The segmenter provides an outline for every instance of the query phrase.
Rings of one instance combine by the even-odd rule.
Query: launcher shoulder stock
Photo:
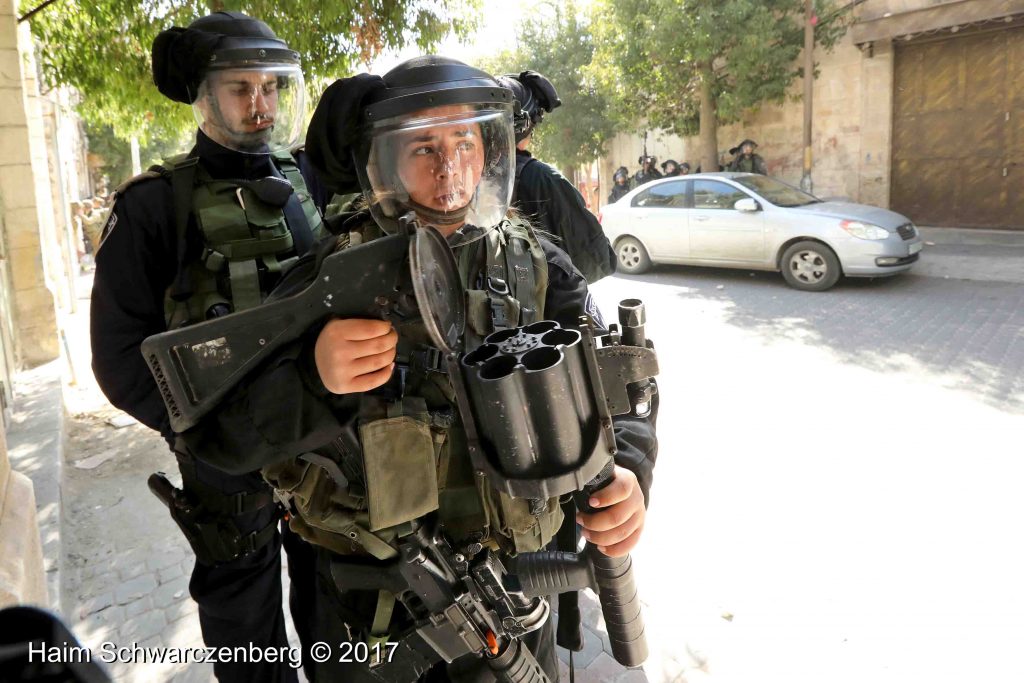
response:
[[[167,408],[172,429],[180,433],[193,426],[222,401],[234,387],[284,345],[299,339],[304,332],[329,317],[386,317],[400,307],[395,304],[408,250],[408,236],[394,235],[331,254],[323,260],[314,280],[300,293],[252,308],[179,329],[156,334],[144,340],[141,349]]]

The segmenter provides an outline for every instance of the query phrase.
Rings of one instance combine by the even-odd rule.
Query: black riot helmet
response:
[[[217,12],[193,21],[187,28],[173,27],[162,31],[154,41],[152,49],[153,80],[160,92],[172,100],[192,105],[199,126],[216,142],[235,151],[264,153],[289,147],[300,137],[303,122],[305,90],[297,52],[292,50],[263,22],[238,12]]]
[[[400,217],[412,209],[422,221],[440,228],[454,246],[478,238],[504,219],[510,202],[514,177],[514,151],[512,109],[513,95],[489,74],[456,60],[435,56],[410,59],[385,74],[381,80],[362,95],[357,134],[351,141],[356,173],[375,220],[385,231],[393,232]]]
[[[551,81],[538,72],[527,70],[518,74],[508,74],[498,77],[498,82],[512,91],[517,104],[514,118],[516,139],[517,143],[529,136],[535,126],[541,122],[545,113],[549,113],[562,104]]]
[[[729,150],[729,154],[734,155],[743,151],[743,146],[750,145],[753,152],[759,146],[754,140],[747,138],[749,139],[745,139],[734,147]]]
[[[643,171],[647,171],[654,170],[657,163],[657,159],[655,156],[647,155],[642,155],[638,158],[638,162],[641,166]]]

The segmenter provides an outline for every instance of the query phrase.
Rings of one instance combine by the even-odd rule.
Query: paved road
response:
[[[1024,427],[1024,287],[998,279],[959,280],[956,261],[946,267],[890,280],[844,282],[826,294],[789,290],[777,274],[663,267],[646,276],[608,278],[593,287],[602,309],[611,314],[617,299],[636,296],[648,302],[650,336],[658,346],[662,368],[661,449],[647,531],[635,557],[653,655],[643,671],[623,671],[608,655],[599,612],[591,599],[583,607],[591,638],[576,662],[579,681],[781,681],[785,682],[1022,680],[1024,664],[1013,655],[1024,638],[1024,563],[1013,542],[1024,514],[1018,441]],[[118,431],[102,422],[110,413],[89,384],[84,317],[67,322],[80,383],[68,396],[72,416],[64,487],[65,611],[90,642],[198,644],[198,625],[184,584],[192,563],[181,537],[143,485],[149,471],[174,467],[159,439],[138,425]],[[121,667],[118,680],[210,679],[209,669]],[[88,471],[74,465],[106,452],[112,457]]]
[[[790,682],[1022,680],[1024,665],[1016,655],[1024,636],[1024,560],[1015,543],[1024,514],[1020,439],[1024,431],[1024,287],[1011,283],[910,275],[890,280],[846,281],[827,293],[802,293],[786,287],[778,274],[664,266],[645,276],[610,278],[593,287],[606,314],[622,296],[640,296],[649,306],[649,336],[658,346],[662,371],[661,450],[645,537],[635,555],[654,654],[647,669],[651,680],[786,681]]]

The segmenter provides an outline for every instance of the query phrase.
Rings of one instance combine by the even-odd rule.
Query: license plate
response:
[[[909,254],[912,255],[917,253],[921,251],[923,244],[919,242],[915,244],[910,245],[909,250]]]

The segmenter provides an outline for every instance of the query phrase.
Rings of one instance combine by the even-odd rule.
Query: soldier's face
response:
[[[484,144],[479,123],[454,121],[418,128],[403,134],[398,146],[398,161],[397,168],[400,181],[413,202],[440,212],[452,212],[466,207],[472,200],[484,168]],[[444,117],[470,111],[469,107],[448,106],[427,110],[423,115],[431,117]]]
[[[741,151],[745,155],[749,155],[753,154],[754,150],[753,146],[749,144],[744,144]]]
[[[278,79],[274,73],[249,70],[226,70],[209,73],[206,94],[197,103],[204,113],[204,132],[217,142],[229,148],[254,148],[268,143],[273,129],[278,106]]]

